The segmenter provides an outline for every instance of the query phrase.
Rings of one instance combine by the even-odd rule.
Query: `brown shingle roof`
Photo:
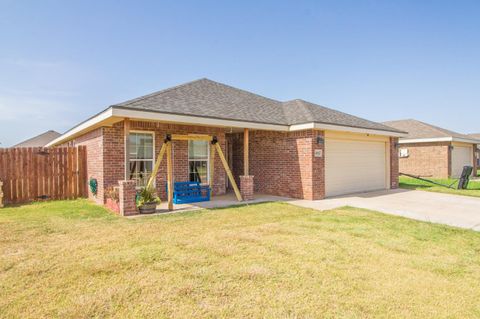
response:
[[[397,129],[384,125],[380,123],[374,122],[332,109],[319,105],[299,99],[294,100],[283,103],[286,116],[289,122],[289,125],[306,123],[311,122],[338,125],[349,127],[363,128],[399,132]]]
[[[204,117],[261,123],[285,125],[312,123],[324,123],[349,127],[372,129],[402,133],[394,128],[388,127],[384,125],[301,100],[282,102],[255,94],[207,79],[201,79],[114,105],[114,107],[156,112]]]
[[[55,131],[51,130],[48,131],[31,138],[12,146],[17,148],[22,147],[42,147],[44,146],[58,137],[62,135],[61,134]]]
[[[437,138],[448,137],[466,139],[472,139],[470,136],[452,131],[413,119],[409,119],[405,120],[389,121],[382,123],[388,126],[407,132],[409,134],[403,139]]]

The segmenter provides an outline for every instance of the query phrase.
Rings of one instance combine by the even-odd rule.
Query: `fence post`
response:
[[[0,179],[0,208],[4,207],[3,202],[3,183]]]

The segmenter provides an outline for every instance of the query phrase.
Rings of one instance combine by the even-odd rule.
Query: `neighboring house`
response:
[[[60,136],[61,136],[61,134],[55,131],[51,130],[48,131],[43,133],[12,146],[12,147],[16,148],[25,147],[43,147]]]
[[[412,119],[407,120],[403,120],[384,122],[384,124],[396,129],[408,132],[408,135],[400,139],[399,159],[400,171],[402,173],[438,178],[446,178],[450,177],[457,178],[461,175],[464,165],[474,166],[474,173],[476,165],[475,156],[476,145],[480,141],[470,136],[458,133],[419,121]]]
[[[88,176],[98,180],[98,192],[97,201],[103,203],[107,192],[121,180],[134,179],[139,187],[144,185],[151,171],[166,134],[202,134],[216,136],[237,181],[241,175],[254,176],[254,191],[260,193],[313,200],[336,195],[358,192],[394,188],[398,187],[398,152],[395,148],[399,137],[406,135],[399,130],[301,100],[281,102],[206,79],[201,79],[111,106],[87,120],[79,124],[52,142],[49,146],[66,145],[87,145]],[[210,155],[208,142],[173,141],[173,171],[174,181],[198,181],[209,184]],[[214,195],[223,194],[228,190],[226,176],[218,156],[213,165],[215,180],[211,182]],[[162,198],[165,198],[166,165],[164,160],[155,181]],[[244,167],[244,152],[249,155],[249,167]],[[244,143],[244,135],[248,133],[248,143]]]
[[[480,168],[480,143],[478,144],[477,145],[477,150],[476,154],[477,162],[477,168]],[[475,139],[480,140],[480,133],[477,133],[473,134],[469,134],[469,136]]]

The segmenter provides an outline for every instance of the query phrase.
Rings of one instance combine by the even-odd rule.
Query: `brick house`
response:
[[[133,180],[138,187],[144,185],[167,134],[198,134],[215,136],[241,189],[246,193],[250,187],[252,192],[313,200],[350,193],[398,187],[398,161],[397,140],[405,133],[396,129],[301,100],[282,102],[267,98],[206,79],[201,79],[111,106],[68,131],[48,145],[87,145],[88,176],[97,180],[98,188],[96,196],[91,193],[89,197],[101,204],[105,202],[108,190],[119,185],[121,180]],[[197,181],[211,184],[214,196],[226,193],[231,187],[218,157],[211,159],[207,142],[197,141],[173,141],[173,181]],[[164,160],[155,179],[157,191],[165,199],[166,165]],[[213,180],[209,181],[210,169],[214,169]]]
[[[417,120],[410,119],[408,120],[403,120],[384,122],[384,124],[403,131],[408,132],[407,136],[400,138],[399,143],[399,172],[427,177],[442,178],[458,178],[461,174],[464,166],[468,165],[474,167],[473,174],[476,175],[477,159],[477,145],[480,141],[470,136],[462,134],[431,125]]]
[[[51,130],[48,131],[43,133],[23,141],[12,146],[12,147],[16,148],[27,147],[43,147],[52,141],[60,136],[61,134],[55,131]]]
[[[477,168],[478,170],[480,167],[480,142],[476,147],[477,152],[476,156]],[[469,134],[468,136],[475,139],[480,140],[480,133],[477,133],[473,134]]]

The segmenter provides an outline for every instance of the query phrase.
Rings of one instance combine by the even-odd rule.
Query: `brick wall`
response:
[[[122,216],[128,216],[137,214],[136,199],[135,200],[136,194],[136,183],[131,180],[125,180],[121,181],[118,181],[119,193],[119,214]]]
[[[119,180],[125,179],[125,152],[123,138],[124,140],[124,125],[122,121],[109,128],[105,128],[104,133],[105,149],[104,153],[105,163],[109,163],[105,167],[104,183],[105,188],[116,186]],[[223,130],[224,129],[198,126],[178,125],[153,122],[130,121],[130,131],[142,131],[153,132],[155,137],[155,155],[154,159],[156,160],[161,148],[166,134],[204,134],[216,136],[224,153],[225,151],[225,134]],[[188,141],[173,141],[172,147],[173,159],[173,175],[174,181],[188,181]],[[213,192],[214,195],[225,194],[225,172],[218,156],[215,157]],[[156,187],[160,197],[165,201],[167,197],[165,188],[167,175],[166,157],[164,157],[156,179]]]
[[[446,178],[450,175],[451,155],[449,150],[450,142],[437,142],[435,143],[421,143],[401,144],[398,148],[407,148],[409,152],[409,156],[405,158],[399,158],[399,168],[400,172],[416,175],[438,178]]]
[[[399,184],[399,166],[398,147],[396,146],[398,142],[398,138],[391,137],[390,140],[390,185],[391,189],[395,189],[398,188]]]
[[[95,196],[90,192],[90,187],[88,187],[88,195],[90,199],[94,200],[98,203],[103,204],[105,191],[104,186],[104,167],[103,156],[104,148],[103,132],[104,128],[98,128],[75,139],[65,144],[64,146],[70,145],[71,146],[85,145],[87,148],[87,178],[88,182],[92,178],[97,179],[98,186],[97,189],[97,195]]]
[[[104,187],[106,191],[118,185],[119,180],[125,180],[125,154],[124,137],[123,122],[120,122],[111,127],[105,127],[103,130],[103,136],[104,144],[103,148],[104,166]]]
[[[473,171],[472,175],[475,176],[477,176],[478,164],[478,160],[477,155],[478,157],[477,148],[477,144],[473,144]]]
[[[313,200],[325,198],[324,144],[317,144],[317,136],[324,136],[323,131],[307,130],[296,132],[250,131],[250,174],[254,176],[254,192]],[[110,127],[99,128],[69,142],[73,145],[87,145],[87,166],[88,176],[98,179],[98,193],[96,201],[103,204],[106,190],[118,185],[118,181],[125,179],[124,122],[119,122]],[[217,136],[221,148],[225,152],[227,138],[231,145],[232,171],[240,187],[239,175],[243,175],[243,133],[231,133],[226,135],[223,129],[210,127],[169,124],[154,122],[130,121],[130,131],[146,131],[155,133],[155,161],[166,134],[205,134]],[[188,181],[188,141],[173,141],[173,160],[174,181]],[[408,173],[408,163],[402,159],[398,160],[398,152],[394,145],[398,139],[392,138],[390,150],[391,168],[391,188],[398,187],[398,168]],[[226,175],[218,156],[216,156],[213,190],[214,195],[225,194]],[[157,175],[156,184],[160,197],[166,199],[165,185],[166,181],[166,162],[165,157]],[[409,147],[411,157],[425,159],[424,162],[430,164],[431,155],[414,145]],[[440,145],[432,145],[438,158],[446,158],[445,171],[448,176],[448,146]],[[315,150],[322,150],[322,157],[315,157]]]
[[[87,170],[89,178],[96,178],[98,182],[98,190],[95,199],[89,190],[89,197],[99,203],[103,204],[108,189],[118,186],[118,181],[125,179],[124,121],[111,126],[97,129],[68,142],[69,145],[87,145]],[[153,132],[155,137],[155,160],[159,153],[166,134],[205,134],[217,136],[221,148],[225,153],[225,134],[223,129],[199,126],[177,125],[152,122],[130,121],[130,130]],[[174,181],[188,181],[188,141],[173,141],[173,160]],[[218,156],[215,157],[213,195],[225,194],[225,172]],[[166,181],[166,158],[164,157],[157,176],[156,185],[160,196],[164,201],[166,197],[165,185]]]
[[[323,132],[310,130],[295,132],[251,131],[249,138],[249,152],[250,174],[255,176],[254,180],[255,192],[289,197],[309,199],[324,199],[324,157],[320,158],[314,157],[315,149],[323,149],[325,145],[316,145],[316,135],[323,136]],[[232,169],[239,184],[238,176],[243,175],[243,133],[228,134],[229,143],[232,143],[233,157]]]
[[[477,154],[475,158],[476,166],[477,169],[480,169],[480,145],[478,145],[475,147],[476,153]]]
[[[244,176],[246,175],[239,176],[240,180],[240,192],[244,201],[246,201],[254,199],[254,176],[250,175]]]

